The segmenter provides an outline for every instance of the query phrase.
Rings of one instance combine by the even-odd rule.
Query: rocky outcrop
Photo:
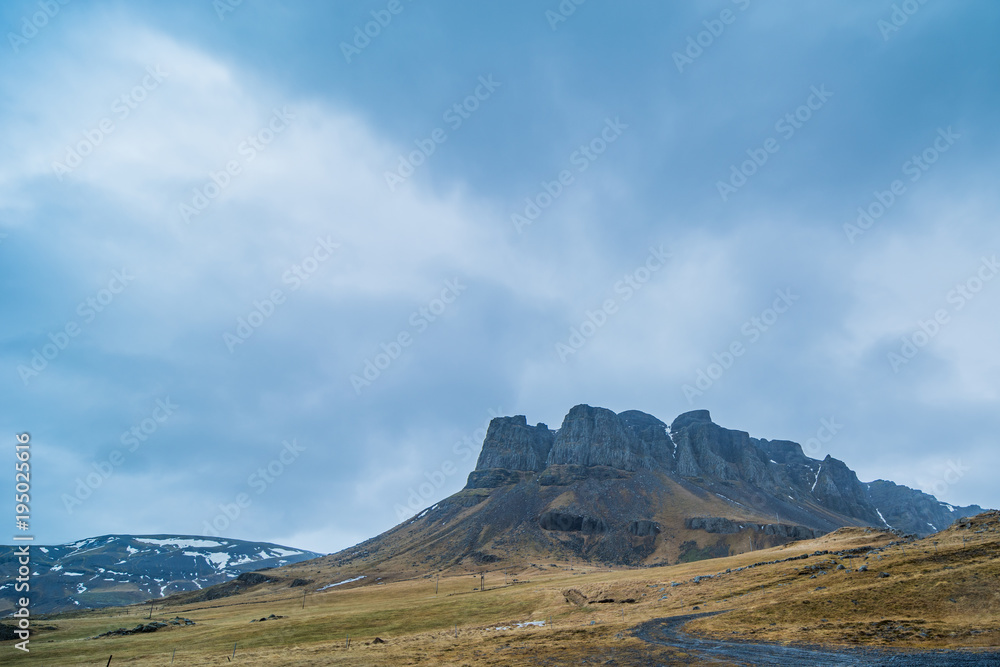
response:
[[[685,520],[685,527],[691,530],[703,530],[710,533],[727,534],[732,534],[740,532],[741,528],[737,523],[729,519],[718,517],[693,517]]]
[[[826,532],[804,526],[784,524],[762,524],[742,522],[738,522],[722,517],[693,517],[685,520],[685,527],[692,530],[703,530],[708,533],[723,534],[735,534],[745,529],[749,529],[762,534],[797,540],[810,539],[818,537]]]
[[[661,532],[661,528],[658,522],[646,520],[640,520],[634,521],[629,525],[629,533],[637,537],[655,536]]]
[[[649,468],[661,468],[672,471],[676,468],[675,446],[668,432],[668,428],[665,423],[653,416],[636,410],[621,412],[618,416],[639,442],[640,449],[649,460]]]
[[[557,511],[546,511],[539,518],[539,526],[544,530],[566,532],[580,532],[589,534],[606,532],[608,528],[603,519]]]
[[[524,416],[495,418],[490,424],[475,471],[469,475],[467,490],[503,488],[525,484],[572,489],[582,483],[630,483],[631,477],[643,471],[666,475],[729,503],[735,515],[746,514],[749,520],[780,516],[790,524],[773,523],[773,535],[799,539],[809,530],[828,531],[844,525],[884,525],[878,511],[891,526],[922,535],[944,528],[954,516],[950,507],[925,494],[887,482],[861,483],[854,472],[843,462],[828,456],[822,461],[808,457],[797,442],[751,438],[747,432],[719,427],[706,409],[682,413],[670,425],[642,411],[630,410],[619,414],[607,409],[578,404],[569,411],[557,432],[542,424],[530,426]],[[738,524],[725,524],[728,519],[702,518],[710,523],[696,528],[724,534],[741,530]],[[654,505],[628,517],[654,516],[659,508]],[[616,530],[635,536],[626,522],[616,525]],[[971,515],[982,511],[975,506],[956,510]]]
[[[755,444],[762,449],[769,459],[779,464],[805,464],[812,459],[806,457],[801,446],[797,443],[790,441],[781,440],[751,439]]]
[[[492,488],[519,483],[523,478],[524,473],[522,471],[510,470],[499,468],[489,468],[482,470],[474,470],[469,476],[466,488],[472,489],[479,488]]]
[[[880,525],[879,517],[867,499],[865,490],[854,472],[842,462],[827,455],[818,468],[811,490],[813,495],[823,506],[845,515],[861,518],[873,525]]]
[[[612,410],[579,405],[570,410],[557,433],[548,460],[549,465],[607,466],[629,471],[657,467],[657,461],[663,457],[658,455]]]
[[[961,507],[949,505],[924,492],[883,480],[876,480],[864,486],[869,501],[882,515],[889,526],[907,533],[924,534],[930,529],[935,531],[944,529],[962,517],[977,515],[987,511],[977,505]]]
[[[756,528],[765,535],[775,535],[780,537],[798,540],[810,539],[824,535],[826,531],[814,529],[805,526],[801,526],[784,524],[766,524]]]
[[[709,477],[721,480],[741,480],[757,486],[770,487],[772,481],[767,470],[768,460],[763,451],[752,443],[748,433],[724,428],[712,422],[708,411],[700,410],[683,414],[673,421],[670,429],[672,441],[677,445],[677,474],[689,477]]]
[[[476,467],[477,470],[498,469],[525,471],[540,471],[545,468],[553,442],[554,434],[545,424],[528,425],[524,415],[510,417],[499,417],[491,420]]]

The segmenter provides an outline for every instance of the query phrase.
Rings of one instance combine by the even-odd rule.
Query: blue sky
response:
[[[0,431],[32,437],[32,530],[41,542],[64,542],[104,533],[211,533],[332,552],[371,536],[464,486],[490,417],[518,413],[556,428],[575,403],[643,410],[668,421],[686,410],[706,407],[718,423],[761,437],[813,441],[811,455],[840,457],[866,481],[881,477],[937,494],[949,503],[1000,506],[993,470],[1000,466],[997,319],[1000,304],[996,110],[1000,99],[996,3],[867,3],[654,2],[354,3],[96,2],[6,2],[0,9],[0,213]]]

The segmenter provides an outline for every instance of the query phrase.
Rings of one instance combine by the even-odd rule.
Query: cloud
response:
[[[761,437],[806,440],[832,415],[847,425],[829,449],[866,478],[933,479],[946,443],[979,471],[994,468],[988,433],[995,432],[997,352],[991,346],[1000,282],[990,283],[896,374],[886,357],[935,312],[999,245],[989,175],[996,172],[994,120],[981,82],[996,55],[967,63],[945,47],[957,37],[923,12],[888,43],[877,32],[878,8],[836,13],[834,29],[811,8],[790,16],[753,5],[687,72],[677,74],[668,54],[718,11],[708,5],[663,18],[671,32],[631,27],[635,16],[604,16],[595,6],[553,32],[535,6],[517,3],[501,32],[469,24],[471,14],[410,14],[352,64],[328,63],[331,15],[319,9],[297,15],[246,6],[222,23],[204,7],[138,15],[81,8],[58,18],[0,77],[5,143],[0,162],[5,319],[0,324],[2,428],[32,431],[48,449],[41,516],[52,540],[69,540],[118,529],[129,532],[196,532],[294,437],[307,449],[231,528],[236,535],[330,551],[395,524],[395,506],[451,460],[457,466],[426,504],[459,487],[474,460],[451,449],[498,407],[556,427],[570,406],[584,402],[620,410],[639,408],[668,421],[690,407],[708,407],[720,423]],[[57,500],[166,396],[182,406],[71,520]],[[825,81],[835,96],[727,203],[714,187],[736,159],[774,133],[774,122]],[[963,137],[852,245],[842,228],[949,122]],[[391,191],[385,177],[484,72],[504,83],[405,183]],[[520,234],[511,220],[616,115],[629,127]],[[748,349],[692,406],[681,390],[736,341]],[[16,371],[71,321],[82,331],[26,386]],[[627,302],[615,286],[662,243],[674,254]],[[769,307],[782,288],[802,296],[751,345],[743,327]],[[609,298],[620,306],[564,363],[557,350]],[[413,340],[359,392],[350,381],[403,333]],[[947,492],[968,501],[997,504],[990,481],[971,471]],[[927,42],[927,30],[942,38],[941,64],[914,78],[909,58]],[[135,278],[87,322],[79,310],[124,269]],[[465,288],[424,326],[414,324],[455,279]],[[171,504],[169,514],[135,507],[143,491]],[[53,167],[72,151],[88,154],[67,174]],[[530,52],[508,55],[509,34],[530,39]],[[627,53],[603,37],[610,25],[629,39]],[[434,34],[461,35],[460,47],[420,29],[436,19]],[[351,11],[342,9],[335,25],[354,25]],[[284,507],[311,508],[289,518]]]

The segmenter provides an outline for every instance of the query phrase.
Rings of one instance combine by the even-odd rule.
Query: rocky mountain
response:
[[[130,604],[179,592],[195,590],[231,580],[246,572],[289,564],[318,557],[322,554],[272,544],[229,539],[166,535],[135,536],[127,535],[108,535],[55,546],[30,546],[32,613],[47,613],[75,609]],[[15,598],[25,595],[15,591],[15,580],[11,575],[0,588],[0,616],[13,609]],[[0,571],[13,574],[18,568],[18,559],[12,546],[0,546]]]
[[[922,536],[946,527],[959,518],[984,512],[979,506],[953,507],[930,495],[880,480],[865,485],[845,463],[829,456],[821,460],[807,457],[799,443],[752,438],[748,433],[715,425],[708,411],[698,410],[680,415],[669,425],[653,416],[637,411],[616,412],[580,404],[570,410],[557,431],[544,424],[529,425],[525,416],[501,417],[491,421],[476,467],[464,489],[385,533],[324,559],[349,574],[462,566],[473,570],[485,564],[556,558],[580,558],[593,562],[656,565],[720,556],[817,536],[844,526],[874,526]]]

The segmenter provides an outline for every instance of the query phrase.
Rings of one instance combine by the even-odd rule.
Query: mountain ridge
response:
[[[458,567],[474,570],[490,563],[512,563],[543,558],[566,558],[625,565],[661,565],[732,554],[818,536],[846,526],[869,526],[922,536],[984,510],[980,506],[954,507],[922,492],[881,480],[863,484],[847,464],[828,455],[821,460],[808,457],[798,442],[752,438],[749,433],[716,425],[707,409],[681,413],[670,424],[638,410],[619,412],[583,404],[572,407],[557,430],[541,423],[531,426],[524,415],[496,417],[490,422],[476,465],[463,489],[386,532],[325,558],[351,572]]]
[[[98,536],[60,545],[30,545],[32,613],[40,613],[129,604],[203,588],[231,580],[246,572],[300,562],[322,556],[318,553],[270,543],[200,536],[160,534],[146,535],[115,534]],[[0,614],[13,610],[18,594],[11,579],[0,586]],[[0,545],[0,570],[17,572],[18,561],[14,546]]]

